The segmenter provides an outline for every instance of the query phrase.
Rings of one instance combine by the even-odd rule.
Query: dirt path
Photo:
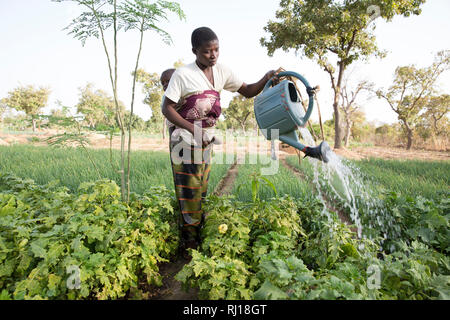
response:
[[[236,162],[232,164],[227,173],[219,183],[216,188],[213,194],[220,196],[230,194],[232,190],[234,182],[237,176],[238,172],[238,166]]]
[[[163,278],[163,283],[162,287],[156,289],[156,295],[150,298],[150,300],[198,300],[198,288],[190,288],[187,292],[182,288],[182,284],[174,278],[176,274],[180,271],[187,262],[182,257],[178,257],[174,262],[163,263],[160,267],[160,273]]]
[[[450,160],[450,152],[446,151],[417,150],[407,150],[403,148],[386,147],[378,146],[373,146],[369,147],[354,147],[351,149],[341,148],[343,149],[332,150],[337,154],[348,159],[360,160],[362,159],[375,158],[399,160],[404,160],[441,161]]]
[[[160,273],[163,278],[163,283],[162,287],[153,289],[157,293],[149,299],[152,300],[198,300],[198,294],[199,290],[196,288],[190,288],[187,292],[182,288],[182,284],[174,278],[175,276],[184,266],[188,262],[180,256],[173,262],[165,263],[160,266]],[[235,162],[229,169],[226,174],[219,183],[214,192],[215,195],[222,196],[231,193],[233,185],[238,173],[237,163]]]
[[[331,211],[336,212],[341,221],[348,226],[349,226],[352,231],[356,233],[357,231],[356,227],[352,226],[353,223],[351,221],[347,215],[341,210],[332,205],[331,201],[325,196],[327,195],[323,195],[325,204],[328,210]],[[307,177],[297,168],[293,166],[287,162],[285,157],[280,157],[280,159],[283,165],[292,171],[296,176],[305,181],[308,181]],[[315,186],[310,183],[312,189],[315,190]]]

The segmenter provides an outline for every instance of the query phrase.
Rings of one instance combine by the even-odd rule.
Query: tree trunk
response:
[[[335,134],[334,149],[338,149],[342,147],[341,142],[342,138],[341,137],[340,122],[339,107],[338,109],[339,92],[335,90],[335,93],[333,105],[335,121],[334,126],[335,124]]]
[[[344,146],[347,147],[348,147],[349,139],[349,137],[351,133],[351,125],[352,125],[350,120],[347,120],[346,123],[346,132],[344,140]],[[348,115],[347,116],[348,118]]]
[[[36,120],[33,116],[32,121],[32,131],[35,132],[36,130]]]
[[[408,125],[407,128],[407,148],[405,149],[410,150],[412,146],[413,133],[411,129],[410,129]]]
[[[334,92],[334,97],[333,106],[335,118],[335,140],[334,149],[338,149],[342,147],[342,140],[340,127],[340,123],[339,106],[338,108],[339,103],[339,99],[341,92],[341,85],[344,72],[345,68],[345,66],[344,62],[340,61],[339,64],[339,71],[337,83]]]
[[[126,179],[127,187],[127,203],[129,203],[130,197],[130,179],[131,163],[130,165],[131,159],[131,153],[132,131],[132,123],[134,108],[135,93],[136,77],[142,48],[143,38],[143,33],[144,17],[141,23],[140,34],[140,41],[139,48],[136,61],[135,69],[133,75],[132,97],[130,114],[130,118],[128,126],[128,138],[127,171],[127,181]]]

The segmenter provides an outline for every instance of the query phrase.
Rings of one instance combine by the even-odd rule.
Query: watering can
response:
[[[329,161],[329,153],[331,150],[327,142],[323,141],[319,146],[313,147],[303,145],[299,140],[296,131],[297,127],[304,127],[309,119],[313,110],[314,98],[314,89],[310,87],[308,81],[298,73],[290,71],[287,71],[278,73],[277,77],[288,76],[292,76],[298,78],[306,87],[309,98],[309,104],[305,115],[295,86],[293,82],[288,80],[284,80],[272,87],[274,77],[268,81],[263,89],[262,93],[255,98],[254,106],[254,110],[257,123],[263,134],[268,140],[272,140],[272,130],[278,130],[279,140],[305,153],[305,157],[308,156],[318,159],[326,163]]]

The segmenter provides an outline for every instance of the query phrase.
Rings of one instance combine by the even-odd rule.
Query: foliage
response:
[[[414,198],[410,196],[404,196],[402,197],[392,191],[385,200],[387,208],[395,219],[396,226],[401,232],[399,238],[405,241],[411,242],[415,240],[419,241],[436,250],[439,252],[447,254],[450,252],[450,226],[449,222],[450,204],[448,195],[436,201],[426,199],[420,196]]]
[[[192,261],[187,265],[176,275],[176,279],[182,282],[184,288],[193,287],[198,287],[200,291],[199,297],[205,299],[212,299],[217,300],[221,299],[232,300],[248,300],[252,298],[252,290],[258,283],[243,261],[239,259],[232,259],[228,256],[222,257],[215,257],[212,259],[208,256],[204,255],[196,250],[192,250]]]
[[[354,62],[363,59],[367,59],[372,55],[383,57],[384,53],[377,48],[374,32],[375,27],[370,16],[369,6],[377,5],[381,18],[390,21],[396,15],[402,15],[407,16],[421,13],[420,7],[426,0],[405,0],[392,1],[382,0],[360,1],[323,1],[307,0],[303,1],[289,0],[280,0],[280,8],[276,13],[277,21],[269,21],[264,30],[270,34],[269,38],[262,38],[260,43],[267,48],[269,55],[273,55],[274,51],[281,48],[285,51],[292,49],[301,53],[308,58],[313,60],[329,74],[334,95],[333,105],[335,118],[335,148],[341,148],[340,120],[338,107],[341,91],[342,81],[346,68]],[[338,70],[333,66],[335,61],[337,62]]]
[[[400,67],[396,68],[393,84],[386,90],[381,89],[377,90],[377,96],[386,100],[392,110],[396,113],[405,132],[408,140],[406,148],[410,150],[413,140],[413,134],[415,127],[420,121],[422,113],[427,105],[428,109],[435,107],[437,113],[443,112],[439,109],[440,104],[434,105],[430,103],[426,103],[436,91],[435,84],[439,76],[445,71],[450,69],[450,50],[444,50],[436,54],[435,61],[431,66],[424,68],[418,68],[413,65]]]
[[[16,299],[106,299],[123,297],[131,287],[137,287],[139,280],[144,278],[147,283],[161,285],[161,277],[158,272],[158,263],[164,261],[174,252],[178,244],[177,224],[172,205],[174,201],[166,189],[154,187],[142,196],[134,195],[130,205],[122,203],[118,186],[113,182],[105,180],[81,184],[77,194],[70,194],[65,187],[55,187],[53,183],[41,187],[28,180],[23,180],[7,174],[0,175],[0,248],[0,288]],[[70,268],[79,269],[79,289],[69,286],[72,275]]]
[[[121,177],[120,185],[122,200],[128,202],[130,198],[131,144],[131,127],[133,119],[136,80],[143,43],[144,31],[153,31],[160,35],[165,43],[171,44],[171,36],[155,24],[163,20],[167,20],[167,12],[175,13],[180,19],[186,18],[178,3],[159,0],[153,3],[146,0],[120,1],[104,0],[52,0],[56,2],[72,1],[78,4],[85,10],[66,27],[73,36],[81,41],[83,46],[88,38],[94,37],[101,40],[108,65],[109,76],[114,99],[115,115],[121,134],[121,157],[119,173]],[[135,30],[139,31],[139,43],[133,75],[129,123],[124,123],[123,113],[120,108],[118,96],[118,46],[117,35],[122,28],[124,31]],[[112,62],[109,48],[107,44],[107,37],[106,30],[112,28],[114,62]],[[125,169],[125,130],[128,130],[127,166]]]
[[[38,89],[31,85],[26,86],[21,86],[9,92],[7,97],[2,99],[1,100],[0,104],[17,110],[18,111],[24,111],[27,115],[32,116],[33,131],[35,131],[36,121],[36,117],[40,111],[47,103],[50,92],[49,88],[41,87]]]
[[[448,117],[448,114],[450,110],[450,94],[443,94],[438,96],[431,96],[425,99],[425,112],[423,118],[424,121],[420,124],[427,132],[431,131],[433,133],[427,135],[441,136],[448,137],[449,133],[450,121]]]
[[[161,112],[161,107],[162,97],[164,93],[160,81],[160,76],[156,73],[149,73],[142,69],[138,69],[136,76],[137,82],[143,84],[142,91],[145,94],[144,103],[150,107],[152,116],[149,121],[151,132],[162,132],[163,126],[164,117]]]
[[[94,91],[93,85],[89,83],[84,88],[80,88],[80,98],[78,104],[76,105],[77,113],[84,115],[84,119],[91,129],[95,128],[99,125],[105,125],[111,127],[118,125],[115,119],[115,113],[114,111],[115,107],[113,98],[108,96],[108,94],[102,90],[98,89]],[[125,110],[123,103],[119,103],[121,111],[123,114]]]
[[[287,197],[266,202],[244,203],[233,201],[232,197],[219,198],[215,196],[209,196],[205,210],[209,213],[202,231],[202,242],[201,252],[192,249],[192,260],[176,275],[176,279],[183,282],[184,287],[199,287],[201,298],[212,299],[253,299],[253,293],[260,281],[255,276],[255,272],[258,268],[260,259],[268,259],[269,257],[286,256],[294,250],[297,236],[302,232],[296,212],[294,203],[291,198]],[[227,232],[221,233],[218,227],[225,223],[228,227]]]
[[[260,195],[259,191],[262,185],[263,186],[270,188],[274,191],[275,194],[277,194],[277,191],[275,187],[271,181],[263,176],[260,172],[253,172],[250,177],[251,179],[251,185],[252,201],[255,202],[259,200],[260,200]],[[241,184],[237,186],[237,191],[239,194],[239,191],[243,186],[247,184],[247,182]]]
[[[227,129],[240,129],[244,131],[250,128],[255,128],[256,124],[256,120],[253,112],[254,98],[248,99],[241,95],[237,95],[232,98],[227,109],[223,109],[223,114],[225,118],[224,123]]]

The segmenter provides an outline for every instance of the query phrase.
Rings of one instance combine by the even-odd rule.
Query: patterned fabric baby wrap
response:
[[[176,194],[179,203],[181,214],[181,229],[182,241],[195,241],[200,242],[200,230],[203,224],[205,217],[202,207],[202,201],[206,197],[207,193],[211,164],[212,150],[212,143],[205,148],[200,145],[196,146],[191,142],[187,142],[177,135],[177,139],[173,139],[172,134],[176,128],[173,124],[168,122],[170,138],[170,154]],[[205,129],[214,126],[221,112],[220,101],[220,96],[218,92],[213,90],[209,90],[202,92],[197,92],[186,97],[178,105],[177,112],[185,119],[200,126]]]

